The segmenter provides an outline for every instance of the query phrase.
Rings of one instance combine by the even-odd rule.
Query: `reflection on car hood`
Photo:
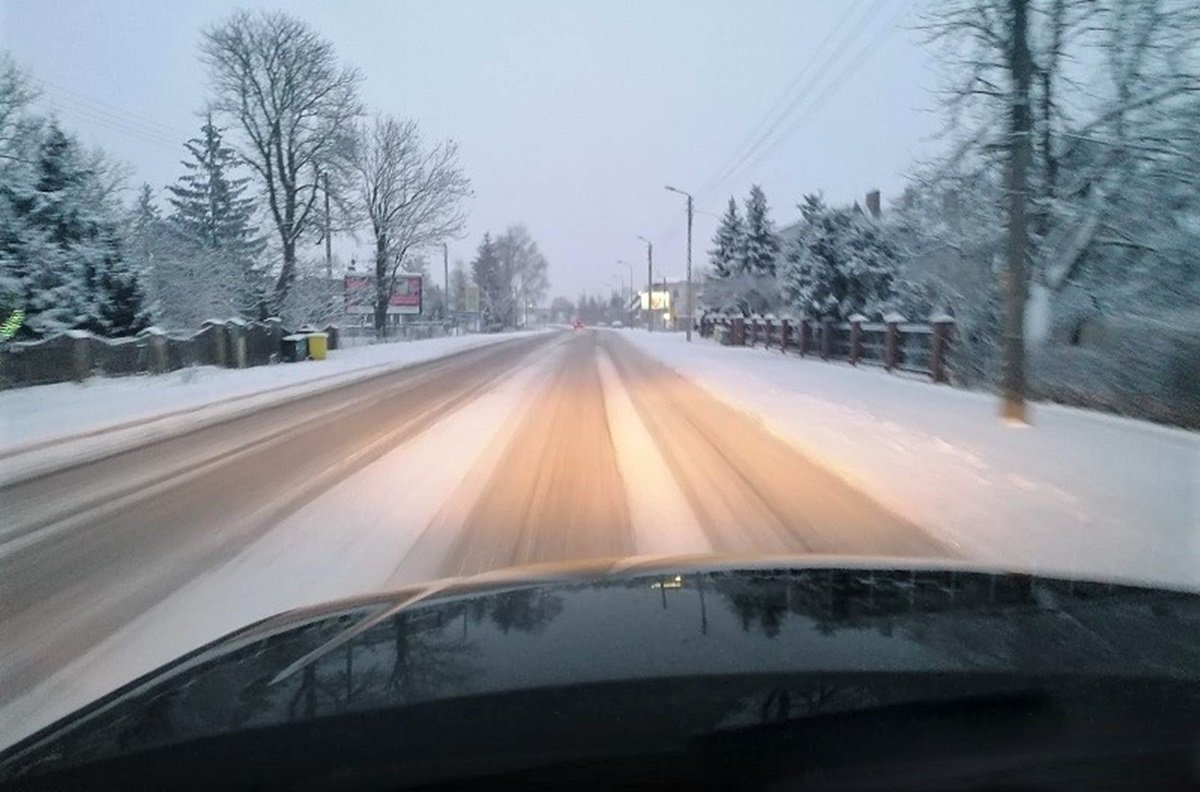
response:
[[[635,680],[795,674],[972,674],[1120,676],[1194,680],[1200,675],[1200,595],[971,569],[947,563],[836,559],[714,560],[708,557],[596,562],[528,568],[435,583],[278,615],[221,639],[123,688],[8,750],[0,761],[0,779],[235,731],[498,693]],[[736,710],[707,715],[709,724],[737,722]]]

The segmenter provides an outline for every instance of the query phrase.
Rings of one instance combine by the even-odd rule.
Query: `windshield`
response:
[[[1200,7],[1188,0],[900,0],[689,2],[203,2],[0,0],[0,661],[0,749],[222,636],[295,608],[407,589],[431,597],[451,580],[550,564],[566,580],[574,564],[663,556],[703,563],[871,568],[1013,572],[1114,585],[1200,592]],[[327,637],[341,622],[295,637],[293,649]],[[236,693],[211,684],[205,702]]]

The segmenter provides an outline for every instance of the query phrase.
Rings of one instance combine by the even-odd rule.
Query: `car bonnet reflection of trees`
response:
[[[488,650],[498,640],[532,657],[569,660],[581,631],[628,650],[626,669],[601,668],[579,684],[675,674],[684,653],[691,665],[677,673],[748,674],[739,684],[715,685],[704,695],[712,729],[921,699],[945,670],[963,680],[1000,675],[1156,675],[1194,681],[1200,666],[1200,648],[1186,639],[1200,628],[1200,605],[1193,595],[982,573],[845,570],[817,570],[660,575],[560,586],[541,586],[428,602],[403,609],[325,653],[319,650],[361,621],[394,605],[390,600],[272,634],[139,693],[62,740],[62,754],[76,761],[236,730],[504,690],[506,676]],[[547,625],[566,614],[565,629],[547,633]],[[650,600],[619,592],[653,588]],[[272,685],[282,669],[312,657]],[[889,680],[893,669],[908,680]]]

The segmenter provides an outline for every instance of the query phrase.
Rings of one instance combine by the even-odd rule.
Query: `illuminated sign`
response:
[[[670,307],[670,291],[656,291],[650,292],[648,297],[647,292],[639,292],[640,306],[643,311],[649,310],[660,311],[669,311]]]

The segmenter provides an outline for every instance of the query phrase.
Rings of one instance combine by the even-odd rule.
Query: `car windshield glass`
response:
[[[987,653],[989,672],[1025,673],[1029,656],[1171,678],[1198,644],[1194,621],[1150,596],[1091,611],[1064,606],[1093,591],[1200,593],[1200,9],[1195,0],[579,0],[325,1],[0,0],[0,751],[94,704],[152,745],[163,720],[116,707],[123,696],[148,709],[208,662],[169,719],[253,726],[243,715],[267,699],[284,710],[355,712],[413,703],[405,684],[474,696],[514,687],[737,671],[818,673],[799,661],[832,623],[852,648],[829,653],[826,671],[854,672],[854,650],[880,661],[934,657],[922,670]],[[733,586],[703,613],[746,653],[731,656],[691,629],[702,581],[725,574],[816,575],[823,585]],[[461,661],[499,681],[486,689],[434,662],[446,641],[490,630]],[[931,580],[952,599],[985,580],[993,592],[925,618]],[[561,619],[546,598],[495,595],[502,588],[577,587]],[[622,585],[662,611],[621,620]],[[909,597],[905,628],[873,620],[884,602]],[[887,586],[830,583],[848,570],[891,580]],[[355,676],[388,656],[409,675]],[[537,676],[540,646],[563,674]],[[784,624],[786,640],[751,640]]]

